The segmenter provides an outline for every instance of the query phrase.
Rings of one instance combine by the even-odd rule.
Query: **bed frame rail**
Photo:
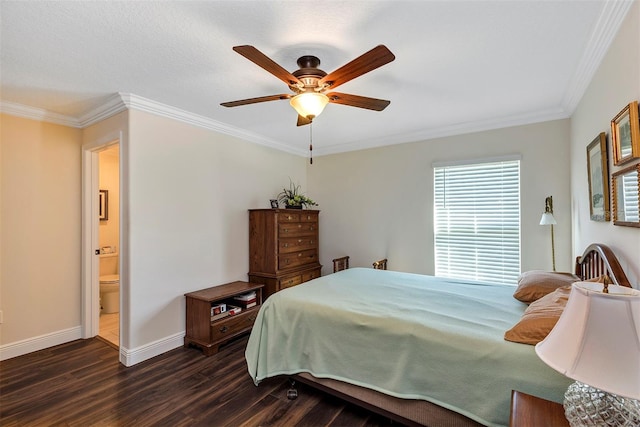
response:
[[[587,280],[599,277],[606,274],[612,280],[613,284],[621,286],[632,287],[617,258],[611,249],[607,245],[595,243],[587,247],[582,256],[576,257],[575,274],[583,280]]]

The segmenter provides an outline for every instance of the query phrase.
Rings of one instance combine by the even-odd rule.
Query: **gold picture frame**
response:
[[[634,159],[640,158],[640,126],[638,112],[638,101],[633,101],[624,108],[611,122],[611,136],[614,160],[614,165],[618,166]]]
[[[610,221],[610,208],[609,181],[606,135],[603,131],[587,146],[587,164],[589,195],[590,219],[594,221],[600,221],[605,222]]]
[[[612,190],[613,198],[612,202],[613,220],[613,224],[616,225],[636,227],[640,227],[640,162],[618,171],[612,174]]]

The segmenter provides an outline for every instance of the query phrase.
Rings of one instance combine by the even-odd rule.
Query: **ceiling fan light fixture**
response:
[[[312,119],[321,114],[325,107],[329,103],[329,99],[325,94],[314,92],[305,92],[292,97],[289,104],[297,111],[300,116],[307,118]]]

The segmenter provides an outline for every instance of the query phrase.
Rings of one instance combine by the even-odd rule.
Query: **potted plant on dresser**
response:
[[[305,207],[314,206],[319,205],[313,200],[303,194],[300,189],[300,185],[295,185],[290,179],[290,185],[289,189],[284,188],[282,192],[278,194],[277,198],[278,202],[282,204],[285,208],[292,209],[301,209]]]

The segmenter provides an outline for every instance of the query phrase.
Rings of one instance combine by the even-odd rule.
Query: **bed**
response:
[[[251,333],[245,354],[250,374],[256,384],[268,377],[287,375],[408,425],[452,426],[475,425],[499,426],[508,424],[511,389],[556,401],[562,401],[563,393],[572,381],[546,366],[536,355],[533,346],[506,341],[503,334],[521,318],[528,305],[513,298],[514,287],[373,269],[353,268],[325,276],[272,295],[262,306]],[[580,280],[608,276],[615,285],[631,286],[614,255],[606,246],[596,244],[591,246],[576,261],[576,274]]]

